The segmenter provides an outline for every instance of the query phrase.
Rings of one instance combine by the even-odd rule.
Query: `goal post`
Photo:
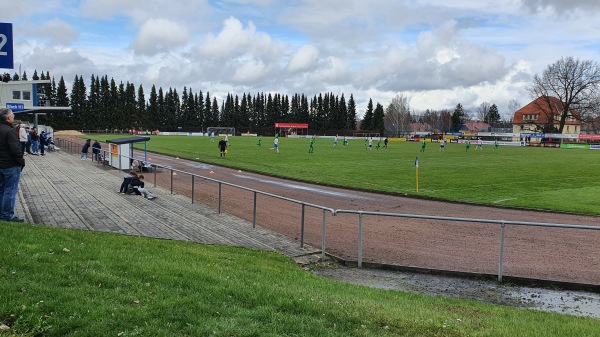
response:
[[[369,137],[376,138],[380,137],[380,133],[353,133],[353,137],[356,138],[367,138]]]
[[[211,136],[214,131],[215,136],[226,135],[230,136],[234,136],[235,134],[235,127],[207,127],[207,134]]]

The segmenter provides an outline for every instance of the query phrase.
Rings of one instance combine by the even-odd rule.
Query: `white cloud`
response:
[[[293,73],[306,71],[310,69],[315,66],[318,60],[319,56],[319,50],[315,46],[309,45],[304,45],[299,48],[291,58],[287,66],[287,70]]]
[[[237,68],[232,78],[236,83],[243,84],[248,84],[250,85],[254,82],[259,80],[266,75],[267,70],[267,66],[260,60],[249,60]]]
[[[201,43],[197,48],[198,52],[205,56],[214,57],[225,57],[248,52],[264,53],[269,51],[272,47],[272,42],[270,36],[265,33],[257,31],[255,26],[250,20],[246,29],[237,18],[230,17],[223,21],[223,28],[216,36],[212,34],[207,34]]]
[[[59,19],[53,19],[48,21],[39,27],[38,34],[49,39],[52,44],[58,43],[61,44],[67,44],[75,40],[78,36],[78,32],[70,25]]]
[[[15,64],[22,64],[30,75],[36,68],[71,81],[76,73],[88,80],[92,73],[141,84],[148,93],[153,83],[164,89],[190,87],[219,96],[228,92],[235,94],[278,91],[283,94],[304,93],[310,97],[321,92],[344,93],[347,100],[352,93],[358,104],[366,104],[370,98],[384,105],[399,92],[407,92],[413,97],[411,104],[414,109],[452,108],[460,101],[467,109],[486,101],[497,104],[502,111],[504,102],[514,98],[524,103],[530,99],[524,89],[533,75],[563,56],[587,59],[600,59],[596,33],[600,28],[600,24],[596,18],[600,2],[576,0],[567,3],[557,0],[506,0],[499,6],[496,0],[459,0],[448,2],[432,0],[394,1],[384,0],[309,0],[285,2],[274,0],[202,0],[187,2],[159,0],[99,0],[59,1],[20,0],[0,2],[0,12],[7,22],[13,22],[15,35]]]
[[[189,39],[189,34],[186,28],[182,24],[164,19],[152,19],[143,24],[138,33],[132,45],[132,46],[136,54],[151,55],[158,53],[170,52],[185,45]]]

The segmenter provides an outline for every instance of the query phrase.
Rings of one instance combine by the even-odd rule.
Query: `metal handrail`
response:
[[[339,214],[358,214],[359,218],[358,222],[358,246],[357,263],[359,268],[362,268],[363,258],[363,215],[405,218],[476,223],[495,224],[500,225],[501,229],[500,234],[500,239],[498,271],[498,281],[502,283],[505,245],[505,226],[510,225],[558,228],[588,230],[600,230],[600,226],[593,226],[566,224],[534,222],[455,217],[408,214],[354,210],[337,209],[298,200],[254,189],[208,177],[173,168],[169,166],[153,163],[144,159],[144,161],[154,167],[169,170],[171,175],[170,184],[170,193],[173,194],[173,173],[176,172],[192,176],[192,193],[191,202],[194,203],[194,190],[196,178],[213,182],[218,184],[218,213],[221,214],[221,202],[222,196],[221,189],[222,185],[228,186],[251,192],[253,193],[253,228],[256,228],[257,200],[257,195],[261,195],[301,205],[301,237],[300,241],[301,247],[304,247],[304,233],[305,211],[306,206],[322,210],[323,212],[322,229],[322,237],[321,258],[324,259],[326,252],[326,213],[330,211],[333,217]],[[57,139],[58,142],[63,141],[67,142],[65,149],[72,151],[74,143],[78,148],[81,144],[62,139]],[[118,154],[103,150],[104,155],[119,155],[119,165],[122,157],[132,160],[141,160],[136,158]],[[156,187],[156,170],[155,168],[154,173],[154,187]]]
[[[501,225],[499,262],[498,269],[498,281],[502,282],[503,271],[505,240],[505,225],[530,226],[575,229],[592,230],[600,230],[600,226],[593,226],[551,223],[516,221],[515,221],[456,217],[434,216],[410,214],[403,214],[371,211],[349,210],[339,209],[335,211],[335,215],[342,214],[359,214],[358,235],[358,246],[357,263],[359,268],[362,267],[363,254],[363,215],[384,216],[388,217],[407,218],[450,221],[461,222],[496,224]]]

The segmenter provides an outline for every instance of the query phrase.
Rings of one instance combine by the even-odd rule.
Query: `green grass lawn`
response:
[[[428,296],[396,291],[374,289],[321,278],[299,268],[291,260],[276,253],[249,249],[145,238],[4,222],[0,222],[0,326],[0,336],[289,336],[532,336],[549,337],[578,336],[600,336],[600,320],[488,304],[470,301]]]
[[[230,137],[229,153],[225,159],[219,157],[217,141],[211,142],[209,137],[171,136],[152,136],[147,145],[148,150],[164,154],[251,171],[316,183],[371,191],[491,205],[539,209],[600,215],[600,180],[597,175],[600,170],[600,151],[586,150],[503,146],[494,151],[491,145],[484,145],[483,151],[476,151],[474,144],[467,153],[463,144],[447,144],[445,152],[440,152],[437,143],[428,143],[424,153],[420,153],[420,144],[413,142],[390,142],[388,148],[375,149],[376,141],[372,151],[366,150],[362,140],[350,140],[347,148],[340,144],[334,149],[332,139],[317,139],[314,153],[308,154],[309,139],[280,138],[280,154],[272,150],[273,137],[262,137],[262,147],[257,146],[258,137]],[[418,155],[419,161],[419,190],[417,194],[415,159]]]

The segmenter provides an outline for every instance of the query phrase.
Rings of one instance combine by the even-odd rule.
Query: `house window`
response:
[[[23,100],[31,100],[31,92],[29,91],[24,91],[22,92],[23,96]]]
[[[13,91],[12,94],[12,99],[16,100],[20,100],[21,98],[21,92],[19,91]]]
[[[569,130],[570,132],[570,128],[568,125],[566,130],[568,134]]]

